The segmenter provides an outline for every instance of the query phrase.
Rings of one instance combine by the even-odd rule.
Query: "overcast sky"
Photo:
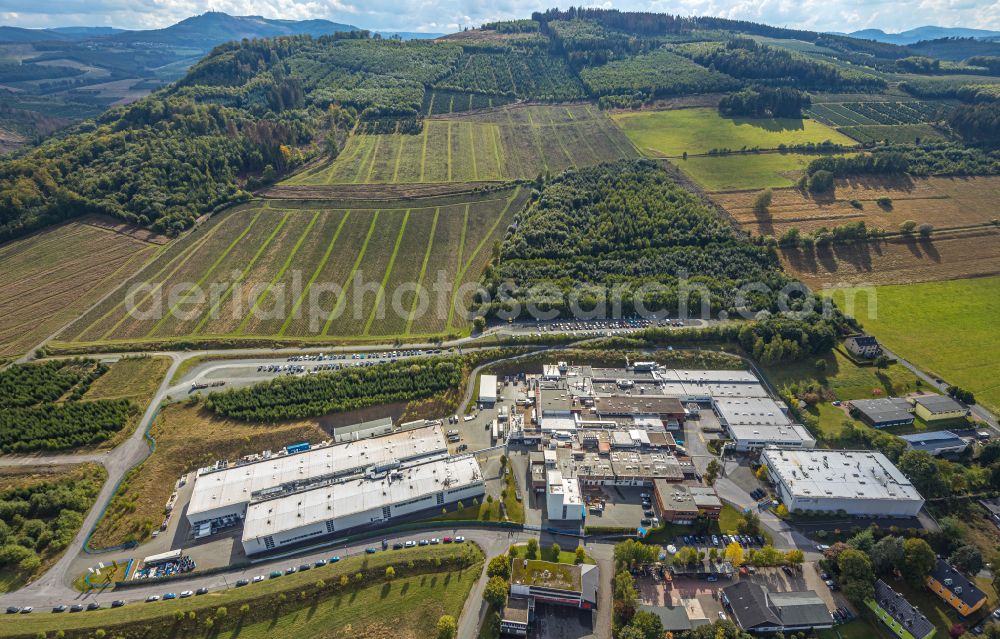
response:
[[[555,1],[533,0],[0,0],[0,24],[27,27],[102,25],[136,29],[164,27],[190,16],[214,9],[237,15],[256,15],[290,19],[323,18],[371,29],[436,32],[449,32],[497,19],[529,16],[531,12],[556,5]],[[620,0],[591,3],[587,6],[672,13],[684,15],[711,15],[821,31],[850,31],[871,27],[896,32],[923,25],[954,26],[1000,30],[1000,3],[996,0],[673,0]],[[563,7],[583,2],[564,2]]]

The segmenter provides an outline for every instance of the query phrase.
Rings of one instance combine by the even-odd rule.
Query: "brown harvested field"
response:
[[[929,239],[897,238],[879,242],[838,245],[820,251],[799,249],[782,251],[781,260],[786,270],[806,283],[815,290],[837,286],[880,285],[956,279],[1000,274],[1000,229],[987,227],[978,229],[937,233]]]
[[[157,245],[134,238],[124,233],[105,229],[83,222],[70,222],[0,246],[0,342],[0,357],[23,354],[68,322],[133,273],[160,249]]]
[[[760,191],[716,192],[711,197],[724,207],[747,230],[758,234],[778,236],[793,226],[808,234],[822,227],[831,228],[838,225],[863,221],[868,225],[895,232],[904,221],[913,220],[919,224],[930,223],[937,229],[960,228],[986,224],[1000,217],[995,197],[1000,191],[1000,177],[944,178],[887,178],[866,177],[838,180],[834,197],[814,198],[795,189],[775,189],[768,214],[759,217],[753,210],[753,200]],[[892,207],[883,208],[875,201],[882,197],[892,198]],[[852,205],[852,199],[861,202],[861,210]]]
[[[271,424],[250,424],[217,418],[197,405],[187,406],[176,404],[164,408],[153,423],[150,434],[156,443],[155,450],[141,465],[129,473],[95,531],[90,543],[95,548],[111,546],[133,539],[140,540],[147,538],[152,530],[158,528],[164,516],[164,508],[178,478],[183,474],[223,458],[229,459],[268,449],[277,450],[291,442],[306,441],[316,442],[329,438],[314,420]]]

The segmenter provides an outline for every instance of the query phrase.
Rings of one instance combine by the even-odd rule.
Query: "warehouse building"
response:
[[[484,375],[480,378],[479,403],[484,407],[493,407],[497,401],[497,375]]]
[[[250,502],[260,493],[306,485],[319,481],[360,474],[368,469],[420,460],[441,459],[448,455],[447,444],[441,426],[435,426],[395,432],[389,435],[339,443],[325,442],[315,446],[304,444],[294,445],[273,454],[269,451],[232,462],[220,461],[197,472],[191,499],[187,509],[187,518],[193,529],[202,523],[234,516],[243,519]]]
[[[807,450],[783,449],[769,447],[764,449],[761,460],[766,467],[778,495],[789,511],[844,513],[851,515],[870,515],[890,517],[915,517],[925,502],[913,485],[883,454],[871,451]]]
[[[957,454],[963,453],[968,446],[968,442],[951,431],[944,431],[919,433],[901,436],[906,443],[909,449],[917,451],[925,451],[934,456]]]
[[[242,539],[245,552],[250,555],[365,526],[384,524],[400,517],[431,510],[439,512],[442,508],[463,500],[469,503],[485,494],[485,484],[479,463],[471,456],[433,460],[369,472],[359,476],[326,480],[305,488],[281,490],[262,496],[250,504],[247,510]]]
[[[911,425],[914,421],[913,406],[908,400],[901,398],[881,398],[883,399],[853,400],[849,403],[851,415],[873,427],[880,428]]]
[[[959,419],[967,415],[968,409],[956,400],[948,396],[936,395],[928,395],[915,398],[915,411],[917,416],[928,422],[944,420]]]
[[[792,421],[786,413],[784,407],[773,400],[766,398],[723,398],[714,400],[713,403],[721,425],[728,431],[733,441],[734,449],[741,452],[758,451],[770,445],[786,448],[796,448],[811,449],[815,447],[816,441],[805,427]]]

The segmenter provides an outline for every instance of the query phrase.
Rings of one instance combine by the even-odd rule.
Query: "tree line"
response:
[[[220,416],[255,422],[272,422],[321,416],[330,413],[356,409],[384,403],[425,398],[439,392],[458,388],[461,381],[464,362],[463,357],[451,356],[392,362],[369,367],[359,367],[301,377],[279,378],[267,383],[244,389],[235,389],[210,394],[206,401],[206,407]]]
[[[773,117],[802,118],[802,109],[807,109],[811,104],[811,100],[808,94],[793,88],[754,87],[724,96],[720,101],[718,107],[721,114],[728,116]]]

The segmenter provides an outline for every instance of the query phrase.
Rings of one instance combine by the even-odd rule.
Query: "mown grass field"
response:
[[[903,284],[988,276],[1000,274],[1000,252],[997,248],[1000,237],[1000,229],[986,227],[968,230],[935,232],[931,238],[893,238],[885,241],[836,245],[824,250],[784,249],[779,253],[784,269],[815,289],[848,286]]]
[[[0,295],[0,357],[22,355],[95,302],[163,247],[84,222],[73,222],[52,228],[0,246],[0,270],[4,282]]]
[[[483,556],[481,550],[473,544],[425,547],[347,557],[336,563],[309,571],[268,580],[245,588],[216,591],[202,596],[144,605],[136,604],[113,610],[107,608],[82,615],[55,615],[42,613],[19,617],[16,623],[0,624],[0,636],[32,635],[37,632],[80,632],[129,623],[148,625],[150,637],[234,637],[313,636],[376,639],[393,637],[418,638],[434,636],[433,628],[442,613],[458,617],[464,602],[481,572]],[[228,618],[238,618],[243,602],[277,608],[275,603],[282,593],[290,601],[295,601],[303,590],[312,591],[318,579],[332,585],[345,575],[351,577],[360,570],[383,571],[386,567],[412,561],[446,559],[466,553],[473,562],[469,568],[449,571],[444,569],[361,587],[320,599],[312,598],[307,606],[294,605],[284,614],[277,612],[267,620],[244,624],[237,621],[236,627],[214,632],[205,628],[202,621],[217,614],[218,608],[226,606]],[[188,615],[193,612],[198,623],[178,624],[175,615],[179,612]]]
[[[431,337],[466,331],[469,325],[462,311],[472,294],[461,285],[477,281],[492,249],[530,193],[518,187],[458,197],[381,203],[349,202],[292,203],[267,200],[234,209],[184,239],[147,268],[142,292],[129,296],[127,286],[112,299],[79,319],[60,336],[60,344],[191,339],[237,340],[249,338],[383,340],[387,337]],[[180,286],[186,283],[198,286],[203,296]],[[418,298],[416,288],[427,291]]]
[[[353,135],[335,160],[310,167],[286,180],[283,185],[322,186],[352,184],[399,184],[501,181],[532,178],[546,171],[555,173],[571,166],[587,166],[604,161],[636,155],[631,145],[603,114],[590,105],[524,106],[499,108],[466,115],[446,115],[426,120],[421,134]]]
[[[812,160],[819,156],[796,153],[769,152],[707,156],[690,156],[686,159],[676,158],[671,161],[696,182],[708,191],[722,191],[773,188],[784,188],[793,186]]]
[[[863,221],[868,225],[896,233],[903,221],[912,220],[919,224],[930,223],[938,230],[989,224],[1000,216],[995,205],[996,192],[1000,192],[1000,177],[953,178],[860,177],[837,181],[833,196],[813,197],[797,189],[782,189],[773,191],[773,198],[766,214],[757,214],[752,204],[759,191],[719,193],[713,196],[744,228],[757,234],[779,236],[792,226],[804,232],[813,232],[821,227],[831,228],[835,226]],[[876,200],[885,197],[891,198],[891,206],[880,206]]]
[[[942,282],[931,282],[898,286],[881,286],[876,288],[877,306],[869,303],[867,308],[855,307],[854,314],[865,328],[896,353],[948,382],[972,391],[980,403],[994,411],[1000,409],[1000,341],[996,337],[996,319],[1000,313],[1000,276]],[[834,300],[843,308],[844,296],[852,292],[848,290],[832,292]]]
[[[166,357],[125,357],[111,364],[107,372],[94,381],[82,398],[86,400],[113,399],[132,399],[143,410],[155,394],[170,365],[170,359]]]
[[[786,118],[730,118],[721,116],[715,108],[693,108],[661,111],[622,112],[611,116],[641,152],[652,157],[678,157],[685,153],[692,154],[705,153],[714,149],[726,149],[737,151],[744,148],[775,149],[782,144],[787,146],[809,143],[819,143],[828,141],[853,147],[855,141],[831,128],[814,120]]]

